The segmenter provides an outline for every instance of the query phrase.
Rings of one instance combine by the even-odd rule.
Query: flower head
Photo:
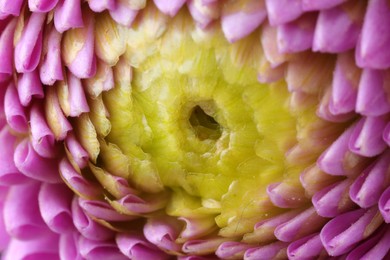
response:
[[[156,0],[152,1],[92,0],[42,0],[16,1],[0,0],[0,144],[0,247],[6,259],[38,258],[43,259],[168,259],[175,256],[181,259],[230,259],[319,258],[329,256],[378,259],[389,256],[390,146],[390,107],[388,70],[390,63],[388,22],[390,6],[386,0],[275,1],[271,0]]]

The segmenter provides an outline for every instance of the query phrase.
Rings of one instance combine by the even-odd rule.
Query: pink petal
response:
[[[9,75],[13,73],[13,58],[14,52],[12,51],[14,46],[13,44],[15,27],[17,23],[17,19],[13,19],[9,22],[8,22],[6,26],[2,31],[0,35],[0,57],[3,57],[0,61],[0,74],[5,74]],[[1,6],[1,1],[0,4]]]
[[[230,240],[230,238],[216,237],[211,237],[207,238],[194,240],[190,240],[184,243],[182,249],[183,252],[190,255],[192,254],[197,255],[204,255],[213,254],[222,243]]]
[[[22,133],[27,131],[28,130],[27,119],[25,111],[25,108],[21,105],[15,85],[11,82],[8,86],[5,94],[4,101],[5,113],[8,124],[12,129],[18,132]]]
[[[79,168],[81,169],[87,166],[87,165],[89,158],[88,154],[77,139],[76,138],[73,133],[71,133],[66,137],[65,142],[65,144],[67,149],[70,153],[71,154],[73,159],[76,163]]]
[[[81,8],[80,0],[60,0],[55,10],[54,15],[54,23],[56,28],[58,32],[62,33],[72,28],[79,28],[84,26]]]
[[[53,158],[58,154],[55,144],[55,138],[53,133],[47,124],[45,117],[43,113],[43,109],[39,104],[35,104],[31,107],[30,114],[30,121],[31,139],[31,143],[35,151],[41,156],[47,158]]]
[[[23,31],[20,39],[17,43],[15,47],[15,67],[17,72],[21,73],[30,72],[36,69],[40,61],[41,54],[42,48],[42,31],[44,22],[46,17],[45,14],[37,13],[32,13]]]
[[[0,141],[1,145],[0,154],[0,184],[9,185],[27,183],[32,180],[19,172],[15,165],[13,157],[15,149],[17,142],[16,136],[12,135],[7,127],[4,127],[0,132]]]
[[[172,17],[174,17],[180,9],[186,2],[188,0],[154,0],[154,3],[159,10],[163,13],[168,15]]]
[[[243,259],[245,251],[255,246],[249,244],[237,242],[223,242],[218,248],[215,253],[219,258],[226,259]]]
[[[302,8],[306,11],[318,10],[327,9],[334,7],[343,3],[347,1],[348,0],[302,0]]]
[[[62,182],[60,176],[58,172],[58,161],[54,159],[50,159],[44,158],[40,156],[34,150],[30,142],[26,139],[17,145],[15,150],[14,157],[15,164],[19,171],[28,177],[39,181],[51,183],[58,183]]]
[[[0,13],[6,14],[10,14],[15,16],[19,16],[23,2],[25,2],[22,0],[2,0],[4,1],[0,1]]]
[[[382,213],[383,218],[386,223],[390,223],[390,187],[388,187],[381,195],[380,199],[379,200],[378,205],[381,215]]]
[[[4,251],[4,250],[7,246],[9,242],[10,238],[9,234],[7,233],[4,221],[4,214],[0,214],[0,251]],[[2,186],[0,186],[0,212],[3,212],[4,208],[4,204],[6,197],[8,193],[8,187]]]
[[[286,257],[286,249],[288,245],[288,243],[280,241],[270,244],[258,247],[248,249],[244,255],[244,259],[249,260],[258,260],[277,259],[282,259]]]
[[[283,208],[297,208],[302,206],[307,203],[307,199],[302,192],[302,188],[298,188],[293,185],[290,185],[283,182],[278,182],[280,183],[275,183],[268,185],[267,189],[267,193],[273,204],[278,207]]]
[[[313,234],[293,242],[288,246],[287,251],[288,256],[290,260],[299,259],[305,259],[303,258],[311,259],[315,259],[325,251],[321,241],[318,233],[314,233],[316,234]]]
[[[77,117],[81,115],[82,113],[86,113],[89,112],[89,108],[84,91],[81,80],[73,75],[72,73],[68,73],[67,75],[68,87],[69,94],[68,99],[70,110],[69,116],[73,117]]]
[[[28,259],[35,260],[39,260],[37,259],[44,260],[44,259],[51,260],[59,260],[58,250],[59,236],[52,233],[42,237],[37,237],[31,240],[25,241],[18,240],[16,239],[12,239],[10,244],[6,251],[4,256],[4,260]]]
[[[61,43],[62,35],[58,32],[54,26],[50,26],[46,31],[44,37],[44,45],[41,64],[39,68],[40,78],[43,84],[48,85],[52,85],[58,80],[63,80],[63,71],[61,57]]]
[[[143,236],[139,234],[123,233],[119,233],[116,238],[116,242],[120,250],[123,254],[131,259],[141,259],[166,260],[171,258],[163,252],[159,250],[156,246],[146,240]]]
[[[24,106],[28,106],[33,98],[42,99],[44,96],[42,85],[39,76],[37,69],[32,72],[28,72],[24,73],[19,76],[17,88],[20,101],[20,103]]]
[[[221,18],[221,24],[223,32],[228,41],[231,43],[243,38],[253,32],[265,19],[267,14],[264,3],[263,1],[255,0],[245,0],[245,10],[236,10],[232,12],[227,12],[224,8]]]
[[[368,5],[364,19],[363,29],[356,48],[356,62],[360,68],[383,69],[390,67],[390,51],[388,47],[390,44],[390,34],[386,33],[388,29],[388,25],[390,22],[390,7],[387,0],[370,0]]]
[[[301,0],[265,0],[265,5],[266,3],[268,17],[269,21],[272,26],[275,26],[290,22],[294,20],[300,16],[303,12],[301,5]]]
[[[94,11],[95,12],[101,12],[108,9],[109,10],[110,10],[114,9],[116,5],[116,1],[114,0],[89,0],[88,2],[90,9]]]
[[[38,197],[39,207],[41,215],[44,221],[49,228],[54,232],[59,234],[63,234],[68,233],[73,231],[74,229],[71,212],[71,202],[73,197],[73,193],[71,191],[66,185],[62,184],[54,184],[44,183],[41,187]]]
[[[4,210],[3,212],[5,225],[8,233],[15,238],[23,240],[36,240],[37,238],[46,236],[51,233],[44,222],[40,214],[38,203],[38,194],[40,187],[40,183],[34,181],[33,183],[21,185],[13,186],[10,189],[4,205]]]
[[[219,7],[218,2],[214,2],[207,4],[202,3],[201,0],[188,0],[187,2],[188,10],[189,10],[192,17],[200,28],[205,28],[214,20],[218,18],[220,14],[219,11]]]
[[[44,12],[46,13],[52,10],[57,5],[58,1],[59,0],[28,0],[28,4],[30,11],[35,12]]]
[[[101,225],[89,217],[79,205],[79,199],[75,196],[72,202],[72,215],[73,221],[75,226],[82,236],[92,240],[97,240],[102,241],[109,240],[114,238],[115,233],[107,228]]]
[[[121,1],[117,1],[116,7],[113,9],[109,10],[109,12],[112,18],[118,23],[125,26],[130,27],[133,22],[138,14],[138,10],[135,10],[131,9],[125,4]]]
[[[74,232],[70,233],[64,234],[60,236],[59,247],[59,251],[60,259],[63,260],[83,260],[84,258],[80,255],[78,243],[80,235],[80,234],[76,232]]]
[[[374,207],[367,210],[365,209],[360,209],[340,215],[328,222],[321,231],[320,236],[323,244],[328,253],[333,256],[338,256],[349,252],[358,243],[362,241],[375,231],[377,227],[381,224],[383,220],[380,215],[376,207]]]
[[[124,260],[128,259],[127,257],[120,252],[116,244],[112,241],[97,241],[88,239],[81,236],[79,239],[79,248],[81,256],[87,259],[101,259],[120,260]]]

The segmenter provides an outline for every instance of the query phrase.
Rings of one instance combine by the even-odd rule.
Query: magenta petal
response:
[[[290,220],[280,225],[275,229],[274,233],[278,240],[286,242],[291,242],[297,239],[301,238],[314,232],[319,230],[326,221],[326,219],[318,215],[314,207],[311,207],[294,217]]]
[[[302,0],[302,8],[306,11],[317,10],[328,9],[334,7],[343,3],[347,1],[348,0]]]
[[[108,221],[128,221],[133,219],[136,217],[123,214],[122,214],[113,209],[108,203],[104,201],[92,200],[88,200],[81,198],[79,198],[79,204],[80,206],[85,212],[94,217]]]
[[[379,209],[386,223],[390,223],[390,187],[388,187],[381,195],[381,196],[378,203]]]
[[[387,0],[370,0],[367,9],[364,19],[363,29],[356,49],[356,61],[359,67],[375,69],[384,69],[390,67],[390,50],[388,47],[390,44],[390,34],[386,33],[388,29],[388,24],[390,24],[390,6]]]
[[[321,253],[325,251],[321,241],[318,233],[316,233],[295,241],[288,246],[287,250],[288,258],[292,260],[297,259],[316,259]]]
[[[4,101],[4,105],[6,118],[9,125],[12,129],[18,132],[22,133],[27,131],[28,130],[27,119],[25,112],[25,108],[21,105],[15,85],[11,82],[8,86],[5,94]]]
[[[58,1],[59,0],[28,0],[28,4],[30,11],[35,12],[44,12],[46,13],[52,10],[57,5]]]
[[[13,157],[17,140],[17,138],[13,135],[12,135],[7,127],[4,127],[0,132],[0,141],[1,145],[0,154],[0,184],[7,185],[19,184],[26,183],[32,180],[19,172],[15,165]]]
[[[267,193],[272,203],[278,207],[283,208],[296,208],[300,207],[305,204],[307,200],[299,187],[298,189],[293,185],[287,185],[289,184],[278,182],[280,183],[275,183],[268,185],[267,189]]]
[[[265,0],[265,2],[267,9],[268,18],[271,25],[274,26],[279,25],[290,22],[294,20],[300,16],[303,12],[301,5],[301,0],[277,0],[279,1],[271,0]]]
[[[87,166],[87,165],[89,158],[88,154],[76,138],[73,133],[71,133],[66,137],[65,142],[65,144],[67,149],[72,156],[73,159],[79,168],[81,169]]]
[[[125,26],[130,27],[133,22],[138,14],[138,10],[135,10],[131,9],[125,4],[121,1],[117,2],[117,3],[114,9],[109,10],[109,12],[112,18],[118,23]]]
[[[215,253],[219,258],[224,259],[242,259],[244,256],[245,251],[255,246],[249,244],[238,242],[223,242],[218,248]]]
[[[30,142],[26,139],[17,145],[15,150],[14,157],[15,164],[19,171],[25,175],[33,179],[44,182],[53,183],[58,183],[62,182],[58,170],[58,164],[57,160],[44,158],[38,155],[34,150]]]
[[[293,53],[311,49],[314,35],[314,31],[317,18],[317,14],[313,13],[307,13],[302,16],[296,20],[292,22],[278,26],[277,36],[278,40],[277,42],[279,50],[283,53]]]
[[[68,73],[67,75],[68,85],[69,97],[68,95],[70,109],[69,114],[69,116],[73,117],[77,117],[81,115],[82,113],[86,113],[89,112],[89,108],[85,95],[81,80],[73,75],[72,73]]]
[[[167,205],[168,196],[167,192],[162,194],[157,196],[156,195],[148,196],[148,198],[144,199],[139,197],[139,196],[132,194],[127,194],[123,197],[120,199],[115,201],[124,207],[129,211],[128,214],[144,214],[153,212],[163,208]]]
[[[351,112],[355,110],[356,101],[357,97],[357,92],[360,76],[360,70],[356,66],[353,54],[350,52],[342,53],[337,56],[336,66],[334,71],[332,85],[332,91],[329,106],[329,110],[332,114],[336,115],[341,114],[345,114]]]
[[[261,1],[255,0],[247,0],[245,5],[253,5],[253,9],[246,11],[245,9],[244,11],[238,10],[234,12],[228,13],[223,12],[221,18],[221,22],[222,30],[224,34],[227,39],[231,43],[243,38],[253,32],[265,19],[267,14],[266,12],[265,5]]]
[[[350,179],[346,179],[346,180],[338,182],[323,189],[315,194],[312,198],[312,202],[317,212],[320,216],[327,217],[334,217],[353,208],[354,204],[349,197],[349,188],[352,182]]]
[[[40,183],[34,182],[33,183],[21,185],[13,186],[10,189],[4,205],[4,212],[3,210],[5,226],[10,235],[18,239],[25,240],[34,240],[42,236],[46,236],[47,234],[51,233],[44,222],[40,214],[38,203],[38,194],[40,187]]]
[[[123,260],[127,260],[128,258],[120,252],[115,242],[111,241],[97,241],[88,239],[81,236],[79,239],[79,248],[81,256],[87,259],[102,259]]]
[[[365,209],[360,209],[340,215],[328,222],[321,231],[320,236],[323,244],[328,253],[332,256],[338,256],[349,252],[358,243],[373,233],[383,220],[381,218],[376,207],[374,207],[367,210]]]
[[[42,30],[44,22],[46,17],[45,14],[37,13],[32,13],[23,31],[20,39],[17,43],[15,47],[15,67],[17,72],[21,73],[30,72],[36,69],[40,61],[41,54],[42,48]]]
[[[356,126],[353,132],[349,141],[349,149],[353,152],[360,155],[367,157],[373,157],[380,154],[384,151],[387,146],[382,137],[382,134],[388,120],[388,117],[382,117],[362,117]]]
[[[25,2],[22,0],[2,0],[4,1],[0,1],[0,13],[6,14],[10,14],[15,16],[19,16],[23,2]]]
[[[387,225],[386,227],[381,228],[381,230],[371,238],[366,241],[357,247],[347,256],[346,260],[365,259],[388,259],[388,254],[390,247],[390,230]]]
[[[64,234],[60,236],[59,247],[59,251],[60,259],[63,260],[83,260],[83,258],[80,254],[78,246],[78,242],[79,240],[80,234],[73,232],[74,233],[70,233]]]
[[[245,254],[244,257],[245,260],[259,260],[278,259],[284,259],[286,256],[286,249],[288,245],[288,243],[280,241],[267,245],[248,249]]]
[[[349,150],[348,143],[351,136],[356,125],[353,125],[342,134],[326,151],[322,153],[317,162],[320,169],[329,174],[334,175],[344,175],[348,174],[348,169],[347,164],[348,166],[347,158],[350,152]]]
[[[15,27],[17,23],[17,19],[12,19],[14,20],[10,21],[0,34],[0,57],[2,57],[0,61],[0,74],[12,74],[13,70],[13,58],[14,52],[12,51],[14,46],[13,44]]]
[[[58,32],[62,33],[72,28],[79,28],[84,25],[83,20],[81,8],[81,0],[60,0],[55,10],[54,15],[54,23],[56,28]]]
[[[43,109],[37,104],[35,104],[31,107],[30,114],[30,121],[31,139],[31,143],[35,151],[41,156],[47,158],[52,158],[56,156],[57,150],[55,144],[55,139],[54,135],[51,130],[47,124],[45,117],[43,113]]]
[[[343,5],[341,5],[329,10],[325,10],[320,12],[316,25],[313,44],[313,51],[316,51],[332,53],[340,53],[354,48],[361,30],[362,22],[365,9],[365,2],[361,1],[353,1]]]
[[[148,220],[143,229],[144,235],[147,240],[163,250],[171,253],[180,252],[181,250],[181,245],[175,242],[179,235],[181,230],[181,226],[175,218],[167,216],[156,216],[148,219]]]
[[[350,196],[353,201],[363,208],[367,208],[372,206],[376,204],[385,188],[389,185],[388,173],[390,168],[390,151],[387,151],[378,158],[373,164],[363,171],[351,186],[350,191]]]
[[[32,260],[59,260],[58,249],[59,239],[58,235],[53,233],[49,233],[48,235],[41,237],[35,237],[34,239],[26,241],[16,240],[18,239],[12,239],[10,244],[6,251],[4,256],[4,260],[13,260],[17,259]]]
[[[61,42],[62,36],[53,25],[46,33],[44,40],[45,48],[43,49],[42,60],[41,64],[39,68],[40,78],[43,84],[48,85],[52,85],[58,80],[63,80],[63,76],[61,56]]]
[[[9,234],[7,233],[4,221],[4,214],[0,214],[0,251],[4,251],[4,250],[7,246],[9,242],[10,238]],[[0,212],[2,213],[4,209],[4,204],[6,197],[8,193],[8,187],[2,186],[0,186]]]
[[[73,167],[66,158],[63,158],[59,164],[59,170],[61,175],[64,179],[75,192],[79,195],[81,195],[89,197],[98,197],[101,193],[100,188],[97,186],[91,183],[82,176],[82,175],[75,171]]]
[[[59,234],[64,234],[70,232],[74,229],[71,212],[71,203],[73,196],[73,194],[69,188],[63,184],[42,184],[38,197],[39,207],[41,215],[44,221],[51,230]]]
[[[42,86],[37,69],[32,72],[28,72],[20,75],[18,82],[17,88],[19,96],[20,102],[23,106],[28,106],[33,98],[43,99],[44,95]]]
[[[384,141],[388,144],[389,147],[390,145],[390,122],[388,123],[387,124],[383,132],[383,137]]]
[[[390,78],[390,73],[380,70],[364,69],[361,77],[358,92],[356,107],[357,112],[367,116],[379,116],[384,114],[390,112],[390,102],[386,88],[387,88],[386,83]]]
[[[95,12],[101,12],[108,9],[109,10],[110,10],[114,9],[116,5],[116,1],[114,0],[89,0],[88,2],[90,9],[94,11]]]
[[[92,220],[83,210],[80,206],[78,198],[75,196],[72,202],[72,216],[74,224],[78,231],[85,237],[92,240],[96,240],[103,241],[108,240],[114,238],[114,232]]]
[[[83,15],[85,24],[86,31],[86,35],[85,40],[81,43],[82,47],[77,53],[73,60],[68,64],[66,64],[72,74],[81,79],[89,78],[95,75],[97,66],[95,53],[94,52],[94,19],[91,13],[86,13]]]
[[[166,260],[171,258],[163,252],[159,250],[156,246],[146,240],[143,236],[139,234],[119,233],[116,238],[116,242],[120,250],[123,254],[131,259],[141,259]]]
[[[174,17],[183,5],[185,4],[187,0],[154,0],[154,2],[157,8],[163,13],[168,15],[172,17]]]
[[[220,237],[217,237],[213,238],[206,238],[202,239],[190,240],[185,242],[182,247],[182,251],[187,254],[192,255],[190,254],[197,255],[204,255],[213,254],[222,243],[227,241],[230,239],[226,238]]]

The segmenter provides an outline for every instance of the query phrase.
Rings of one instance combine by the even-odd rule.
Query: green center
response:
[[[129,161],[129,182],[144,192],[160,192],[162,187],[172,191],[171,199],[166,210],[169,215],[180,216],[208,215],[216,218],[216,222],[221,229],[243,219],[259,218],[265,212],[260,206],[266,197],[266,186],[302,170],[306,165],[298,167],[289,167],[285,161],[285,153],[296,143],[297,127],[297,119],[289,112],[288,103],[289,94],[284,81],[269,85],[261,84],[257,81],[257,71],[259,64],[259,37],[258,33],[233,45],[228,43],[218,29],[203,39],[197,38],[195,26],[184,15],[179,15],[157,36],[150,36],[141,22],[128,31],[126,58],[133,68],[133,76],[131,86],[123,85],[119,79],[115,88],[102,96],[110,114],[111,130],[105,141],[117,145]],[[241,221],[245,231],[252,229],[253,223]]]

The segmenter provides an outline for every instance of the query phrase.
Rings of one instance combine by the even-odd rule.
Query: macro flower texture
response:
[[[88,259],[182,260],[223,259],[390,259],[390,2],[386,0],[6,0],[0,0],[0,251],[3,260],[51,259],[73,260]]]

